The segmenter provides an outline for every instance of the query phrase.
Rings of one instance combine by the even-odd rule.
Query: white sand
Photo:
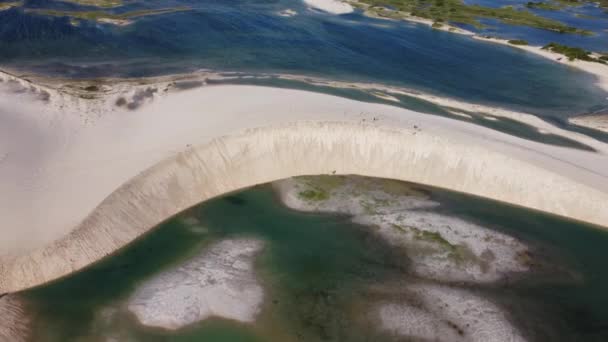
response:
[[[182,265],[162,273],[143,283],[129,299],[128,307],[143,325],[175,330],[213,316],[245,322],[254,322],[263,300],[263,288],[257,283],[253,270],[253,257],[263,246],[262,241],[242,239],[238,240],[224,240],[211,246]]]
[[[586,115],[574,117],[569,119],[569,122],[573,123],[573,124],[590,128],[606,132],[608,132],[608,114],[598,114],[596,115]]]
[[[410,262],[409,267],[417,276],[447,282],[471,282],[478,283],[499,281],[510,274],[529,271],[530,258],[528,247],[514,238],[481,226],[453,217],[427,211],[439,205],[422,195],[407,189],[407,186],[376,179],[362,179],[358,177],[339,178],[341,181],[315,177],[305,177],[280,181],[274,183],[282,201],[290,208],[302,211],[334,212],[352,215],[354,222],[366,225],[392,245],[404,248]],[[320,191],[327,194],[328,198],[310,200],[303,196],[308,191]]]
[[[476,342],[521,342],[526,341],[521,333],[511,324],[502,308],[468,290],[433,284],[414,284],[406,286],[406,290],[416,296],[421,302],[419,307],[403,303],[387,303],[378,305],[378,312],[383,328],[397,334],[436,341],[455,342],[459,341]]]
[[[302,81],[315,85],[347,89],[365,90],[371,94],[380,91],[390,94],[403,95],[423,100],[443,107],[451,108],[450,113],[454,115],[469,118],[473,117],[469,114],[458,111],[464,111],[474,113],[485,113],[497,117],[503,117],[518,121],[524,124],[532,126],[549,133],[565,137],[584,144],[604,153],[608,153],[607,145],[585,135],[560,128],[549,123],[534,115],[497,107],[492,107],[485,105],[465,102],[461,100],[446,97],[442,97],[414,90],[388,86],[372,83],[361,83],[336,81],[319,78],[285,74],[275,76],[284,79]]]
[[[297,11],[296,11],[292,9],[286,9],[278,12],[276,13],[280,16],[287,17],[292,17],[298,14]]]
[[[535,208],[604,225],[608,222],[608,157],[602,153],[593,153],[536,143],[463,122],[383,105],[366,103],[310,92],[250,86],[209,86],[176,92],[164,92],[167,83],[134,87],[142,94],[152,85],[159,90],[150,97],[144,97],[136,111],[113,105],[133,83],[112,81],[104,96],[88,101],[47,87],[22,82],[38,97],[44,90],[50,93],[49,103],[17,101],[25,95],[0,95],[0,144],[3,156],[0,172],[0,233],[11,238],[0,241],[0,291],[12,291],[44,282],[79,269],[125,245],[167,217],[208,198],[256,184],[298,175],[332,173],[378,176],[428,184]],[[604,143],[590,141],[601,150]],[[159,166],[143,174],[139,173],[155,165]],[[128,102],[138,97],[127,94]],[[170,162],[158,163],[176,155]],[[121,186],[132,178],[130,185]]]
[[[333,14],[345,14],[353,12],[352,6],[340,0],[303,0],[307,5],[313,8],[317,9]]]

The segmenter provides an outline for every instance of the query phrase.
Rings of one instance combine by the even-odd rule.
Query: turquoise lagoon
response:
[[[270,185],[263,185],[203,203],[171,219],[146,236],[104,261],[68,278],[24,293],[33,317],[33,342],[104,341],[108,339],[138,341],[408,341],[383,330],[366,315],[376,298],[399,301],[400,297],[372,290],[387,283],[404,286],[421,280],[410,269],[406,250],[390,244],[375,234],[372,227],[356,224],[346,215],[297,212],[283,206]],[[537,262],[551,261],[571,275],[538,273],[533,272],[504,282],[485,284],[455,284],[460,288],[471,290],[505,308],[512,322],[529,341],[605,341],[608,336],[608,291],[608,274],[604,271],[607,254],[608,234],[595,228],[498,203],[435,189],[416,187],[441,205],[430,210],[452,217],[459,217],[515,237],[535,247],[531,257]],[[265,242],[265,248],[255,257],[254,271],[265,292],[264,301],[257,319],[250,324],[214,318],[173,331],[142,327],[126,308],[126,300],[142,282],[187,260],[217,241],[239,237],[257,238]],[[184,222],[195,217],[200,226],[196,230]]]

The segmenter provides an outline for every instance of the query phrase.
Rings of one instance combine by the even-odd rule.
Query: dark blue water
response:
[[[475,102],[501,105],[542,115],[562,117],[608,105],[605,93],[593,85],[593,76],[562,66],[511,48],[475,41],[469,38],[416,25],[367,18],[358,13],[336,16],[308,10],[299,0],[215,1],[174,1],[131,2],[129,9],[167,7],[185,5],[193,7],[192,11],[144,18],[131,26],[121,27],[84,22],[78,27],[72,26],[67,18],[49,18],[12,10],[0,12],[0,65],[29,69],[53,75],[80,77],[157,75],[194,70],[200,68],[252,72],[272,72],[302,74],[352,81],[377,82],[409,87]],[[300,14],[290,18],[279,17],[276,12],[288,8],[295,9]],[[26,6],[40,6],[41,0],[37,0]]]
[[[608,52],[608,13],[595,4],[586,4],[579,6],[569,6],[559,10],[526,9],[539,16],[559,21],[567,25],[594,32],[592,36],[585,36],[570,34],[562,34],[555,32],[523,26],[508,25],[495,20],[488,20],[484,19],[479,21],[491,27],[480,29],[467,26],[467,29],[483,34],[487,34],[508,39],[524,39],[535,45],[543,46],[550,42],[555,42],[566,45],[579,47],[596,52]],[[474,4],[489,7],[513,6],[521,9],[530,0],[465,0],[465,4]]]

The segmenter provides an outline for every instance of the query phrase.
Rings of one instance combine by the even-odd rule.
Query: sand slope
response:
[[[1,234],[11,237],[0,242],[0,293],[19,290],[49,281],[79,269],[127,244],[168,217],[202,201],[231,191],[292,176],[311,174],[355,174],[416,182],[483,196],[601,225],[608,226],[608,160],[607,155],[535,143],[470,124],[384,105],[364,103],[331,96],[300,91],[250,86],[208,86],[158,97],[134,110],[111,107],[94,111],[95,121],[82,120],[82,107],[64,95],[62,106],[35,105],[0,108],[0,118],[10,137],[0,136],[3,158],[0,162],[0,204]]]

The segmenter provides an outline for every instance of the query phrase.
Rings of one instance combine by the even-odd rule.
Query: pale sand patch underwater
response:
[[[415,304],[399,303],[386,303],[378,305],[376,313],[379,317],[383,328],[397,334],[427,340],[449,342],[489,342],[522,342],[527,341],[518,329],[513,326],[504,310],[489,300],[483,298],[468,290],[436,284],[418,284],[414,283],[406,286],[404,290],[417,298]]]
[[[128,309],[135,314],[139,321],[144,325],[174,330],[206,319],[213,316],[244,322],[253,322],[263,301],[263,289],[258,283],[253,272],[253,258],[263,247],[262,241],[249,239],[222,240],[204,250],[184,264],[155,276],[140,286],[129,300]]]
[[[28,340],[29,330],[29,318],[24,311],[23,304],[17,295],[5,295],[0,298],[0,341],[5,342],[24,342]]]
[[[426,210],[437,208],[439,203],[432,201],[422,193],[396,182],[378,179],[367,179],[356,177],[302,177],[285,180],[273,183],[285,205],[295,210],[315,212],[330,212],[353,215],[353,222],[372,227],[374,232],[396,247],[404,248],[411,262],[410,266],[415,274],[422,277],[447,282],[463,282],[486,283],[499,281],[510,275],[529,271],[532,260],[531,252],[525,244],[510,236],[460,219]]]

